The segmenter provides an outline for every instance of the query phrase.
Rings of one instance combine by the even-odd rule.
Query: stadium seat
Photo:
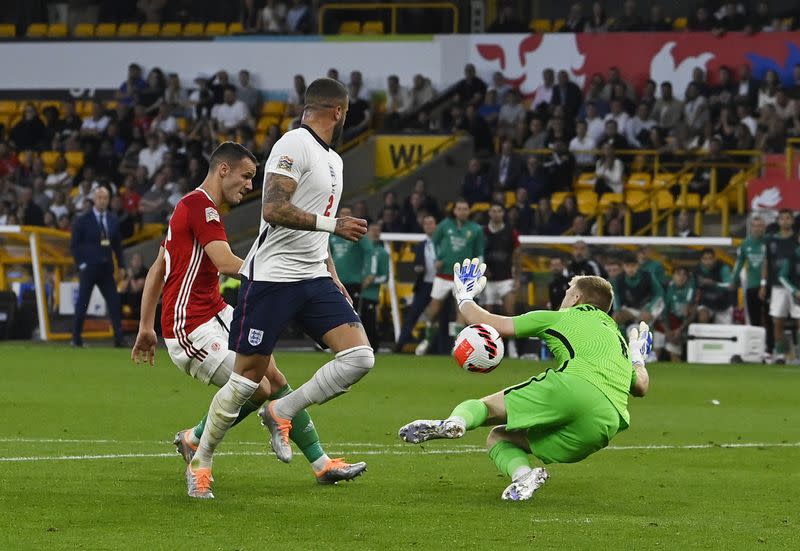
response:
[[[261,115],[264,116],[274,116],[281,117],[284,115],[286,108],[286,103],[282,101],[269,100],[271,101],[266,101],[262,104]]]
[[[529,28],[536,33],[547,33],[552,31],[552,22],[548,19],[532,19],[529,24]]]
[[[385,34],[384,22],[380,21],[368,21],[364,22],[361,28],[361,33],[371,35],[380,35]]]
[[[0,38],[14,38],[16,35],[16,26],[13,24],[0,24]]]
[[[601,211],[605,211],[611,208],[615,204],[620,204],[624,202],[623,194],[619,193],[604,193],[600,199],[598,205],[598,209]]]
[[[40,157],[43,163],[48,170],[52,168],[56,160],[61,154],[59,151],[44,151],[40,153]]]
[[[282,134],[287,132],[289,129],[291,125],[292,121],[292,119],[288,117],[285,117],[281,122],[281,126],[280,124]]]
[[[725,208],[729,203],[728,196],[719,194],[713,196],[709,194],[702,198],[701,204],[703,209],[714,210],[719,210]]]
[[[48,26],[47,35],[48,38],[65,38],[68,33],[68,26],[64,23],[55,23]]]
[[[563,203],[566,197],[572,193],[566,192],[556,192],[551,195],[551,207],[553,211],[557,211],[558,209]]]
[[[483,212],[487,212],[491,205],[487,202],[475,202],[470,208],[470,213]]]
[[[183,29],[182,36],[187,37],[198,37],[203,36],[204,28],[202,23],[187,23]]]
[[[632,212],[637,213],[649,211],[651,207],[650,202],[650,193],[640,189],[631,189],[626,191],[625,196],[625,203]]]
[[[205,28],[205,36],[212,37],[225,35],[227,28],[225,22],[209,22]]]
[[[137,37],[139,34],[139,24],[130,22],[128,23],[121,23],[118,28],[117,32],[117,36],[121,38],[128,38]]]
[[[143,23],[139,29],[139,36],[145,38],[151,38],[159,36],[161,29],[161,25],[158,23]]]
[[[578,191],[576,195],[577,206],[580,213],[589,216],[595,215],[598,202],[598,195],[593,191],[587,191]]]
[[[95,29],[94,25],[90,23],[80,23],[74,26],[73,35],[76,38],[90,38],[94,37]]]
[[[76,113],[79,117],[84,118],[92,114],[92,102],[87,100],[82,101],[75,101],[75,109]]]
[[[117,27],[116,23],[101,23],[96,26],[95,31],[95,38],[112,38],[116,37]]]
[[[565,19],[557,19],[553,21],[552,31],[555,32],[560,32],[560,31],[564,26],[566,22]]]
[[[227,34],[232,35],[236,34],[240,34],[244,32],[244,28],[241,22],[233,22],[228,25],[227,30]]]
[[[688,193],[683,197],[678,197],[675,202],[675,206],[678,208],[685,209],[698,210],[701,204],[700,195],[697,193]]]
[[[275,125],[280,125],[281,118],[276,116],[271,116],[262,116],[259,120],[256,129],[257,133],[266,133],[270,126]]]
[[[585,172],[580,174],[574,186],[576,190],[594,190],[595,173]]]
[[[674,19],[673,24],[673,28],[676,30],[684,30],[687,28],[688,24],[688,19],[685,17],[678,17]]]
[[[84,151],[69,151],[64,154],[67,162],[68,167],[74,169],[79,169],[83,166],[84,162]]]
[[[510,208],[516,204],[516,193],[513,191],[506,191],[505,194],[505,208]]]
[[[667,190],[662,189],[654,192],[653,196],[652,201],[657,210],[673,209],[674,205],[674,198],[671,192]]]
[[[649,173],[639,172],[635,172],[630,175],[626,183],[626,189],[635,189],[642,190],[649,189],[651,184],[651,177]]]
[[[17,102],[12,100],[0,100],[0,114],[12,115],[17,113],[19,108]]]
[[[182,24],[177,22],[173,22],[169,23],[164,23],[161,28],[160,35],[161,37],[172,38],[180,36],[182,28]]]
[[[47,25],[43,23],[34,23],[29,25],[26,32],[26,36],[29,38],[44,38],[47,34]]]
[[[359,34],[361,29],[359,22],[355,21],[346,21],[341,23],[339,29],[338,34]]]

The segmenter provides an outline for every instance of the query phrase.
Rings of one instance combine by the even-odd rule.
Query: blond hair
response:
[[[609,311],[613,302],[613,290],[611,285],[608,281],[601,277],[592,275],[586,275],[582,276],[576,276],[571,279],[570,286],[575,288],[582,295],[579,304],[589,304],[601,309],[605,312]]]

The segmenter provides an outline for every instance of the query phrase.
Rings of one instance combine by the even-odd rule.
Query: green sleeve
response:
[[[613,297],[613,306],[615,311],[619,311],[622,307],[621,303],[620,294],[618,290],[617,278],[615,278],[610,282],[612,283]]]
[[[746,246],[744,241],[740,246],[738,250],[737,259],[734,266],[732,273],[731,281],[739,281],[739,275],[743,267],[746,256],[744,247]],[[750,268],[747,269],[750,270]]]
[[[651,280],[651,287],[652,297],[651,301],[647,305],[648,309],[660,299],[664,299],[664,291],[662,286],[657,281],[655,277],[652,273],[649,273]]]
[[[729,266],[726,264],[722,266],[720,274],[720,280],[721,278],[720,286],[726,286],[730,283],[731,279],[731,271]]]
[[[515,334],[518,338],[539,336],[548,328],[557,323],[561,319],[564,314],[560,311],[555,311],[539,310],[529,312],[512,318]]]
[[[478,230],[473,246],[473,257],[479,257],[483,262],[485,251],[485,234],[482,227],[478,226]]]
[[[782,264],[780,269],[779,276],[779,281],[782,285],[790,290],[793,294],[797,292],[797,288],[790,279],[789,274],[790,270],[790,266],[793,262],[794,258],[790,258]]]
[[[384,283],[388,280],[389,270],[389,254],[384,250],[376,249],[377,264],[375,274],[375,283],[379,284]]]
[[[365,253],[363,262],[362,267],[362,280],[368,276],[375,275],[375,268],[377,260],[376,256],[374,251],[370,251],[369,253]]]
[[[669,319],[669,315],[671,311],[671,305],[674,299],[674,293],[671,287],[665,292],[665,306],[662,312],[662,317],[666,323]]]
[[[370,239],[366,237],[361,237],[363,238],[359,240],[358,245],[363,252],[364,257],[372,253],[374,246]]]
[[[436,260],[442,260],[443,247],[441,246],[443,239],[446,234],[445,232],[448,221],[444,220],[438,225],[431,238],[431,240],[434,245]]]

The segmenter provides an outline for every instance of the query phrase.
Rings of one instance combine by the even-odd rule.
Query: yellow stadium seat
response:
[[[574,186],[576,190],[593,190],[595,181],[595,173],[585,172],[580,174]]]
[[[117,25],[114,23],[99,23],[95,28],[95,37],[100,38],[115,38],[117,31]]]
[[[576,196],[578,211],[582,214],[591,216],[595,214],[598,202],[598,197],[596,193],[592,191],[578,191]]]
[[[598,204],[599,210],[603,211],[607,210],[615,204],[620,204],[624,202],[623,194],[619,193],[604,193],[600,199]]]
[[[702,198],[701,204],[703,209],[709,209],[713,210],[718,209],[723,209],[729,202],[727,195],[722,195],[718,194],[714,196],[709,194]]]
[[[16,26],[13,24],[0,24],[0,38],[14,38],[16,35]]]
[[[94,25],[90,23],[78,23],[74,28],[73,32],[73,36],[77,38],[90,38],[94,37],[95,29]]]
[[[554,212],[561,206],[568,195],[572,194],[568,192],[556,192],[551,195],[551,207]]]
[[[75,101],[75,108],[76,114],[82,118],[92,115],[92,101]]]
[[[563,19],[557,19],[553,21],[552,31],[555,32],[559,32],[564,26],[567,20]]]
[[[650,193],[646,191],[638,189],[631,189],[625,192],[625,197],[626,205],[630,208],[632,212],[637,213],[649,211],[651,207],[650,202]]]
[[[44,151],[40,153],[40,157],[43,163],[48,170],[52,168],[56,160],[61,154],[59,151]]]
[[[161,29],[161,25],[158,23],[143,23],[139,29],[139,36],[146,38],[151,38],[159,36]]]
[[[491,206],[490,203],[484,202],[475,202],[470,208],[470,213],[483,212],[487,212]]]
[[[205,28],[205,35],[210,37],[217,36],[221,36],[226,34],[227,30],[226,24],[223,22],[209,22]]]
[[[55,23],[48,26],[47,34],[48,38],[65,38],[68,33],[68,26],[64,23]]]
[[[341,23],[339,29],[338,34],[359,34],[361,30],[360,22],[354,21],[346,21]]]
[[[699,193],[688,193],[683,197],[679,196],[675,202],[675,206],[679,208],[686,209],[698,210],[701,204],[700,197]]]
[[[510,208],[516,204],[516,193],[513,191],[507,191],[506,190],[504,200],[505,198],[505,208]]]
[[[261,111],[262,116],[276,116],[280,117],[284,115],[286,108],[286,103],[282,101],[269,100],[263,103]]]
[[[637,172],[631,174],[626,183],[626,189],[635,189],[642,190],[649,189],[651,184],[651,177],[649,173]]]
[[[673,22],[673,28],[676,30],[684,30],[687,28],[688,24],[688,19],[685,17],[677,17]]]
[[[281,133],[286,133],[289,129],[291,125],[292,121],[292,119],[288,117],[284,118],[281,122],[280,129],[281,127]]]
[[[28,26],[26,34],[27,38],[44,38],[47,34],[47,25],[43,23],[33,23]]]
[[[552,22],[548,19],[534,19],[530,21],[529,28],[536,33],[548,33],[552,31]]]
[[[118,28],[117,32],[117,36],[121,38],[130,38],[135,37],[139,35],[139,23],[129,22],[127,23],[121,23]]]
[[[68,167],[78,169],[83,166],[84,162],[84,155],[83,151],[70,151],[65,153],[65,157],[67,162]]]
[[[176,37],[181,36],[182,24],[177,22],[172,22],[170,23],[164,23],[161,28],[160,35],[162,37]]]
[[[656,189],[668,188],[672,186],[677,181],[677,177],[675,174],[665,173],[661,173],[656,175],[653,179],[651,183],[653,188]]]
[[[674,198],[671,192],[667,190],[662,189],[654,192],[652,200],[658,210],[670,209],[674,207]]]
[[[270,126],[275,125],[279,125],[281,121],[280,117],[272,116],[264,116],[259,119],[256,129],[258,133],[264,133],[268,130]]]
[[[17,113],[19,108],[17,102],[12,100],[0,100],[0,114],[4,114],[9,115]]]
[[[241,22],[233,22],[228,25],[227,30],[227,34],[231,35],[236,34],[240,34],[244,32],[244,28]]]
[[[198,37],[203,35],[204,28],[202,23],[187,23],[184,27],[182,35],[185,37]]]
[[[182,117],[177,117],[179,118],[176,118],[178,128],[180,132],[186,132],[189,124],[186,118]]]
[[[385,34],[384,22],[380,21],[368,21],[363,23],[361,30],[361,34],[380,35]]]

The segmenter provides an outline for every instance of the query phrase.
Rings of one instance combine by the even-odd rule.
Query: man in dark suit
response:
[[[558,84],[553,88],[553,92],[551,100],[551,105],[561,105],[563,106],[566,117],[575,117],[582,104],[582,96],[580,88],[574,82],[570,81],[568,73],[561,69],[558,73]]]
[[[522,182],[523,175],[525,171],[525,162],[520,155],[514,152],[513,148],[513,144],[511,140],[505,139],[501,147],[501,153],[493,160],[491,172],[493,189],[512,190],[516,190]]]
[[[429,303],[434,278],[436,274],[436,256],[433,243],[430,239],[436,228],[436,219],[429,215],[423,218],[423,230],[428,237],[414,246],[415,259],[414,264],[414,270],[416,274],[416,279],[413,290],[413,299],[405,314],[405,318],[403,326],[394,350],[400,353],[404,345],[410,341],[413,328]]]
[[[79,270],[79,292],[75,310],[72,346],[83,346],[81,334],[88,305],[94,286],[98,286],[106,302],[114,333],[114,347],[124,347],[121,323],[121,305],[114,278],[113,254],[120,268],[124,267],[121,233],[116,215],[108,211],[110,193],[106,188],[100,187],[95,190],[93,198],[93,208],[76,219],[71,236],[71,252]]]

